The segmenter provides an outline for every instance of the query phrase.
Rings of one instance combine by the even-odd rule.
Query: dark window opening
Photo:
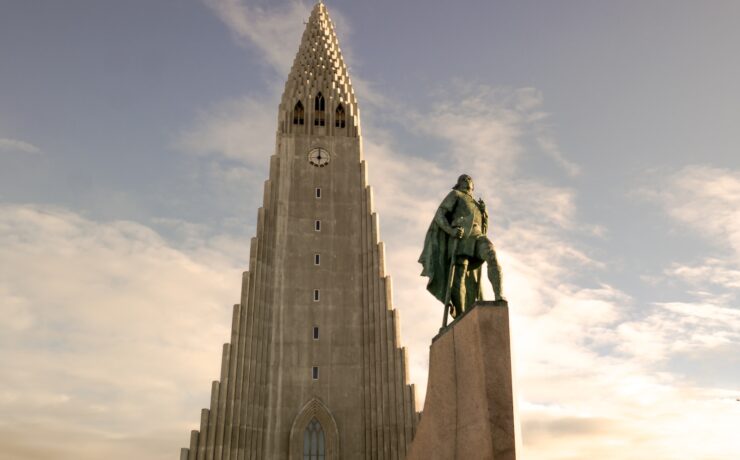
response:
[[[315,223],[315,231],[321,231],[321,222],[320,220],[316,220]]]
[[[346,118],[345,111],[342,104],[340,103],[337,107],[336,111],[335,112],[335,127],[340,128],[345,128],[346,124]]]
[[[315,197],[317,198],[321,198],[321,188],[316,188],[315,191]]]
[[[320,91],[315,98],[315,106],[314,125],[319,126],[325,126],[325,99]]]
[[[317,366],[313,366],[315,367],[312,367],[312,376],[313,380],[318,380],[319,376],[319,369]]]
[[[293,124],[298,125],[303,125],[304,123],[304,108],[300,100],[299,100],[296,104],[294,108],[293,115]]]
[[[317,327],[313,327],[313,338],[314,340],[318,340],[319,338],[319,328]]]
[[[320,254],[315,254],[314,261],[315,265],[320,265]]]
[[[320,299],[320,294],[318,289],[315,289],[314,292],[314,297],[313,295],[314,301],[319,301]]]

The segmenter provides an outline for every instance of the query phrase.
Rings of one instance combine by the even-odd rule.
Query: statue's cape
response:
[[[433,220],[426,234],[424,245],[419,261],[423,265],[421,276],[428,276],[427,290],[440,301],[444,303],[449,278],[450,258],[448,241],[449,235],[442,230]]]
[[[421,276],[428,276],[427,290],[444,304],[449,279],[451,258],[450,236],[439,227],[433,219],[426,234],[424,247],[418,262],[423,266]],[[474,301],[481,298],[480,273],[480,267],[481,261],[471,260],[468,274],[466,278],[468,305],[472,305]]]

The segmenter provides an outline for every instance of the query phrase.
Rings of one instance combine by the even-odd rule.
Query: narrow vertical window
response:
[[[306,427],[304,434],[304,439],[303,460],[326,460],[325,445],[325,435],[322,427],[319,421],[315,418],[313,418]]]
[[[335,127],[338,128],[345,128],[346,124],[346,120],[345,111],[342,104],[340,103],[337,107],[335,113]]]
[[[321,188],[316,188],[315,191],[315,196],[317,199],[321,198]]]
[[[319,338],[319,328],[316,326],[314,326],[313,329],[313,338],[314,340],[318,340]]]
[[[319,369],[317,366],[313,366],[315,367],[312,367],[312,376],[313,380],[318,380],[319,376]]]
[[[325,126],[325,99],[320,91],[316,96],[315,100],[315,104],[314,125],[319,126]]]
[[[296,103],[296,104],[293,111],[293,124],[298,125],[303,125],[304,123],[304,108],[300,100]]]
[[[315,289],[314,292],[313,297],[314,301],[318,302],[320,299],[320,294],[318,289]]]
[[[315,223],[315,231],[321,231],[321,222],[320,220],[316,220]]]
[[[318,266],[319,264],[320,266],[320,254],[315,254],[314,257],[314,264]]]

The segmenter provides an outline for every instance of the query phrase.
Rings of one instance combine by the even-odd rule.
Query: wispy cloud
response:
[[[731,261],[710,257],[702,260],[697,264],[684,264],[674,263],[664,272],[669,276],[680,279],[697,287],[703,287],[707,288],[713,285],[717,285],[733,289],[740,289],[740,267]]]
[[[228,27],[237,41],[244,46],[256,47],[263,55],[266,62],[280,75],[287,75],[299,44],[301,35],[304,29],[303,24],[310,14],[310,6],[304,2],[292,1],[279,7],[267,9],[249,5],[241,0],[203,0]]]
[[[269,89],[266,95],[237,97],[216,103],[200,112],[192,123],[180,131],[171,143],[176,150],[195,155],[206,156],[213,155],[246,164],[252,168],[263,168],[266,162],[262,161],[274,151],[274,137],[265,133],[275,133],[277,115],[275,111],[282,89],[282,79],[287,75],[299,44],[305,21],[310,13],[310,6],[302,2],[292,1],[277,7],[267,8],[252,6],[241,0],[202,0],[224,22],[239,45],[256,49],[261,53],[270,72]],[[280,79],[274,79],[272,75],[280,75]],[[241,164],[232,167],[243,168]],[[274,109],[265,110],[266,106]]]
[[[274,151],[274,136],[269,136],[276,131],[276,111],[265,110],[265,107],[276,106],[275,102],[246,97],[222,103],[200,113],[197,120],[190,127],[183,129],[173,141],[173,145],[177,150],[194,155],[216,155],[250,165],[263,167],[267,164],[266,160]]]
[[[717,302],[724,303],[737,300],[737,289],[740,284],[740,172],[703,165],[690,165],[657,181],[655,185],[641,191],[644,195],[661,206],[663,210],[673,221],[679,232],[684,232],[702,237],[706,254],[698,258],[687,255],[677,255],[677,259],[666,268],[663,274],[665,278],[683,282],[691,286],[696,297],[710,298]]]
[[[724,245],[733,251],[733,257],[740,263],[740,172],[703,165],[692,165],[684,168],[661,182],[660,187],[647,192],[663,206],[668,215],[702,235],[715,244]]]
[[[34,145],[24,141],[14,139],[6,138],[0,138],[0,152],[17,153],[33,154],[37,154],[42,152],[40,148]]]
[[[228,27],[237,42],[242,46],[256,49],[264,56],[265,62],[279,79],[270,79],[273,89],[280,89],[295,57],[303,30],[305,22],[309,17],[314,2],[309,2],[292,0],[286,4],[264,8],[250,5],[244,0],[203,0]],[[386,97],[378,91],[373,83],[366,80],[356,73],[352,71],[352,81],[355,88],[362,97],[363,103],[376,106],[389,105]],[[336,8],[331,8],[331,18],[337,34],[343,39],[352,33],[351,22]],[[349,67],[353,67],[354,53],[346,40],[342,40],[342,56]]]
[[[34,206],[1,205],[0,214],[0,314],[8,320],[0,321],[0,413],[0,440],[7,458],[113,459],[136,458],[160,459],[171,458],[181,445],[186,445],[193,407],[206,406],[209,380],[218,373],[220,345],[227,336],[230,305],[238,298],[239,270],[230,259],[202,251],[184,252],[172,247],[148,227],[128,221],[96,222],[62,209]],[[202,388],[202,393],[191,393],[191,388]]]

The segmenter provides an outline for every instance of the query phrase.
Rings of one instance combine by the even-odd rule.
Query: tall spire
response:
[[[324,3],[320,0],[314,6],[304,31],[300,45],[287,80],[281,102],[279,120],[283,132],[295,132],[290,126],[296,104],[300,101],[303,107],[310,109],[314,107],[314,100],[320,92],[326,102],[328,121],[327,126],[333,126],[335,110],[340,103],[345,114],[347,126],[351,128],[346,135],[359,135],[359,110],[346,65],[343,58],[333,24]],[[306,124],[309,131],[314,124],[308,109]]]
[[[321,0],[313,8],[287,82],[279,110],[275,152],[270,158],[269,179],[265,182],[263,206],[258,209],[255,237],[251,239],[248,271],[244,272],[240,302],[234,307],[230,342],[224,345],[220,380],[212,383],[210,409],[202,410],[200,429],[191,432],[190,447],[181,450],[181,460],[252,458],[278,460],[301,459],[306,448],[328,460],[402,460],[414,435],[418,419],[415,409],[414,387],[408,381],[406,353],[399,342],[397,310],[392,305],[391,281],[385,270],[385,248],[379,237],[379,225],[362,150],[357,103],[332,23]]]

